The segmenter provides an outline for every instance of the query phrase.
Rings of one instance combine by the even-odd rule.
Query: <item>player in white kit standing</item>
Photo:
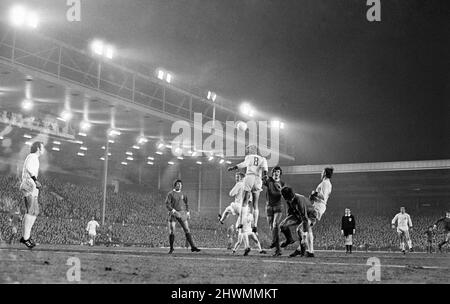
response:
[[[267,177],[268,167],[267,160],[258,154],[257,148],[254,144],[247,147],[247,155],[244,161],[232,167],[228,167],[228,171],[233,171],[233,170],[246,168],[246,175],[244,179],[244,197],[240,221],[238,228],[242,228],[243,221],[246,217],[247,209],[250,199],[252,202],[251,206],[254,219],[253,227],[252,231],[256,233],[259,215],[259,209],[258,204],[260,192],[262,191],[262,179]]]
[[[88,232],[89,238],[89,242],[90,246],[94,246],[94,244],[96,236],[96,229],[101,226],[99,224],[95,219],[95,217],[92,217],[91,221],[89,221],[87,225],[86,230]]]
[[[400,248],[405,255],[405,243],[404,241],[406,240],[410,252],[414,251],[413,250],[412,246],[412,242],[410,238],[409,232],[412,228],[412,222],[410,216],[410,215],[405,212],[405,207],[401,207],[400,209],[400,213],[396,214],[392,221],[392,227],[393,229],[397,228],[397,233],[400,239]]]
[[[39,208],[38,201],[39,191],[42,186],[37,179],[39,171],[39,158],[44,152],[44,143],[37,141],[32,144],[30,149],[30,153],[26,158],[23,166],[21,183],[19,188],[23,195],[26,209],[26,213],[23,218],[23,235],[20,242],[26,245],[30,249],[36,246],[35,242],[31,238],[31,231],[34,224],[39,213]]]

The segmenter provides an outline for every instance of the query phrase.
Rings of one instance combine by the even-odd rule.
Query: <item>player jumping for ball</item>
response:
[[[191,252],[198,252],[201,250],[196,247],[193,241],[188,224],[188,220],[190,219],[190,215],[187,196],[181,191],[182,187],[182,181],[178,178],[173,185],[174,189],[168,193],[166,199],[165,203],[167,208],[169,212],[169,231],[170,229],[169,239],[170,247],[169,254],[172,254],[174,250],[175,228],[177,222],[179,223],[185,232],[186,238],[191,247]]]
[[[39,158],[44,152],[44,143],[37,141],[32,144],[30,149],[30,153],[26,158],[23,166],[21,183],[19,187],[23,195],[26,209],[26,213],[23,218],[23,235],[19,242],[26,245],[30,249],[36,246],[35,242],[31,239],[31,231],[34,224],[39,213],[39,207],[38,202],[39,190],[43,187],[37,179],[39,171]]]
[[[405,240],[406,240],[410,252],[414,251],[413,250],[412,243],[409,232],[412,228],[412,222],[410,216],[405,211],[405,207],[401,207],[400,209],[400,213],[396,214],[392,221],[392,227],[393,229],[397,228],[397,233],[399,237],[400,241],[400,247],[401,251],[405,254]]]
[[[230,203],[231,204],[227,207],[226,207],[222,215],[218,214],[219,221],[222,225],[226,219],[230,214],[239,216],[241,212],[243,198],[244,196],[244,180],[245,174],[241,172],[237,172],[235,175],[235,179],[236,183],[234,187],[230,190],[229,195],[230,197],[234,197],[234,202]]]
[[[444,228],[446,236],[444,241],[440,242],[438,246],[439,251],[442,252],[442,246],[445,244],[449,244],[450,236],[450,213],[448,210],[446,213],[446,216],[436,221],[434,225],[433,224],[434,229],[436,229],[438,224],[441,222],[444,224]]]
[[[232,167],[228,167],[228,171],[231,171],[239,169],[246,168],[246,175],[244,179],[244,197],[240,221],[238,228],[242,228],[243,221],[246,217],[247,207],[251,199],[252,202],[252,211],[254,218],[253,228],[252,231],[256,233],[257,231],[259,212],[258,204],[260,192],[262,191],[262,179],[267,175],[268,169],[267,160],[258,154],[257,148],[254,144],[247,147],[247,155],[244,161]]]
[[[266,198],[266,212],[268,223],[272,233],[272,243],[270,248],[275,248],[274,256],[280,256],[281,254],[279,239],[280,224],[282,219],[282,205],[281,198],[282,200],[281,191],[282,187],[284,187],[284,182],[280,178],[282,174],[282,170],[279,166],[272,168],[272,176],[264,179],[263,182],[264,186],[267,187]]]

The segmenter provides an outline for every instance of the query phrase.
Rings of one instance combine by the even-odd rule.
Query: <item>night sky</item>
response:
[[[298,0],[292,1],[238,0],[82,0],[82,22],[69,24],[65,19],[65,0],[23,1],[37,4],[46,11],[47,19],[39,31],[59,37],[78,37],[70,42],[79,48],[96,36],[113,42],[124,59],[138,62],[152,70],[156,67],[163,67],[174,71],[178,81],[216,92],[221,96],[239,103],[243,100],[249,100],[267,120],[272,112],[287,123],[289,136],[295,144],[296,164],[346,163],[411,160],[450,159],[450,54],[450,12],[448,0],[381,0],[382,6],[381,22],[367,22],[365,0]],[[2,0],[2,7],[14,2]]]

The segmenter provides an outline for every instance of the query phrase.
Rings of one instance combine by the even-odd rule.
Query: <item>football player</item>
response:
[[[250,239],[254,241],[256,244],[258,248],[260,254],[266,254],[266,251],[262,249],[261,245],[255,232],[252,231],[252,226],[254,219],[253,215],[252,214],[247,212],[246,214],[246,218],[243,220],[243,224],[242,228],[239,228],[238,240],[233,249],[233,254],[234,254],[241,244],[243,241],[245,247],[244,256],[247,256],[251,250],[249,242]]]
[[[328,199],[331,193],[332,189],[331,179],[333,174],[334,169],[331,167],[327,167],[322,170],[321,176],[321,181],[317,187],[315,191],[313,191],[309,198],[317,212],[317,220],[320,220],[324,213],[325,213]]]
[[[290,227],[295,226],[298,228],[296,230],[300,241],[299,247],[289,256],[294,257],[298,255],[309,257],[314,257],[313,238],[312,228],[318,219],[318,212],[309,199],[301,195],[296,193],[289,187],[284,187],[281,191],[282,196],[286,201],[288,208],[288,216],[281,222],[280,226],[282,233],[286,236],[286,241],[281,244],[281,247],[285,247],[295,242],[290,231]]]
[[[37,179],[39,172],[39,157],[44,154],[44,143],[37,141],[32,144],[30,149],[30,153],[26,158],[23,166],[21,182],[19,189],[20,189],[24,198],[26,212],[23,218],[23,235],[19,242],[26,245],[30,250],[37,245],[31,238],[31,231],[34,224],[39,213],[39,208],[38,201],[39,191],[42,187],[41,183]]]
[[[96,230],[99,226],[100,227],[99,223],[96,221],[94,215],[91,220],[92,221],[89,221],[87,225],[86,230],[88,232],[89,240],[89,244],[90,246],[94,246],[97,233],[96,234]]]
[[[405,207],[401,207],[400,209],[400,213],[396,214],[392,221],[392,228],[397,230],[397,233],[399,237],[400,241],[400,247],[401,251],[405,254],[405,244],[404,240],[406,240],[410,252],[414,251],[413,250],[409,232],[412,228],[412,222],[410,216],[405,211]]]
[[[442,251],[442,247],[444,244],[448,244],[450,239],[450,212],[446,212],[446,216],[436,221],[434,225],[433,224],[434,229],[436,229],[438,224],[441,222],[444,224],[444,228],[446,236],[444,241],[440,242],[438,246],[439,251],[443,252]]]
[[[198,252],[201,250],[196,247],[192,238],[189,227],[188,222],[190,215],[187,196],[182,192],[182,181],[178,178],[173,185],[173,190],[168,193],[166,199],[165,203],[167,208],[169,212],[169,218],[168,218],[170,234],[169,235],[169,241],[170,247],[169,254],[172,254],[174,250],[175,228],[177,221],[185,232],[187,242],[190,244],[192,252]]]
[[[246,174],[244,180],[244,198],[242,206],[243,207],[240,222],[237,228],[242,228],[243,221],[246,217],[247,208],[245,208],[252,200],[251,206],[254,219],[253,227],[252,231],[256,233],[259,215],[259,211],[258,204],[260,192],[262,191],[262,179],[267,175],[268,169],[267,160],[258,154],[258,150],[256,145],[249,145],[247,148],[247,155],[243,161],[237,165],[228,168],[228,172],[239,169],[246,168]]]
[[[241,172],[237,172],[235,175],[235,179],[236,183],[234,187],[230,190],[229,195],[230,197],[234,197],[234,202],[230,203],[231,204],[227,207],[226,207],[222,215],[218,214],[219,221],[222,225],[226,219],[229,215],[230,214],[239,216],[241,211],[242,203],[244,195],[243,196],[244,190],[244,180],[245,174]]]
[[[279,166],[272,168],[272,176],[268,177],[263,180],[263,185],[267,188],[266,197],[266,212],[268,223],[272,233],[272,243],[270,248],[275,248],[274,256],[278,256],[281,255],[279,240],[279,233],[280,225],[282,218],[281,188],[286,184],[281,180],[282,170]]]

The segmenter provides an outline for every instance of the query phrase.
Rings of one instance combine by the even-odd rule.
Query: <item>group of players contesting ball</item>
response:
[[[257,232],[259,214],[258,203],[260,193],[265,185],[267,191],[266,215],[272,234],[272,243],[270,247],[275,249],[274,256],[282,256],[281,249],[295,242],[291,232],[291,227],[295,227],[300,243],[297,249],[288,256],[292,257],[299,256],[314,257],[314,238],[312,229],[325,213],[328,199],[332,190],[331,180],[334,168],[330,167],[324,168],[321,174],[321,181],[315,190],[308,197],[298,194],[281,180],[282,170],[279,166],[272,168],[272,176],[268,177],[268,167],[267,160],[258,154],[258,148],[254,145],[249,145],[246,150],[246,156],[244,161],[227,169],[233,171],[246,168],[246,173],[237,172],[235,176],[236,183],[229,194],[235,199],[218,218],[222,224],[230,214],[238,216],[236,227],[239,233],[238,240],[233,249],[233,254],[243,242],[245,248],[244,255],[248,255],[250,251],[249,239],[253,239],[256,243],[260,252],[265,255],[266,251],[262,249],[258,239]],[[20,188],[24,198],[26,212],[23,218],[23,236],[19,241],[30,249],[37,245],[31,237],[31,231],[39,212],[38,197],[42,184],[38,181],[39,167],[39,158],[45,151],[44,142],[35,141],[32,145],[23,165]],[[174,189],[167,194],[165,204],[168,211],[170,255],[174,252],[175,231],[176,223],[180,224],[184,231],[192,252],[202,251],[195,246],[189,227],[188,222],[190,215],[187,196],[182,192],[182,181],[178,179],[174,183]],[[405,253],[405,240],[411,252],[413,247],[409,234],[413,222],[403,207],[392,221],[392,228],[397,230],[400,241],[400,249]],[[444,225],[445,239],[439,245],[440,251],[444,244],[449,244],[450,236],[450,212],[446,212],[446,216],[436,221],[427,232],[434,230],[441,221]],[[287,203],[287,217],[282,219],[282,197]],[[345,231],[346,245],[348,240],[351,244],[351,232]],[[279,238],[280,232],[284,235],[285,239],[281,244]]]

